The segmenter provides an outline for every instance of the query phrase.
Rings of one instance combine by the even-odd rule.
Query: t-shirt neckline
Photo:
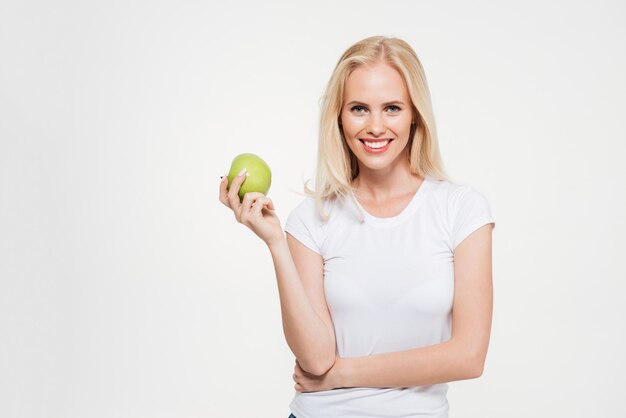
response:
[[[385,225],[387,226],[394,225],[402,221],[411,215],[418,204],[422,199],[422,197],[425,193],[427,188],[430,186],[431,182],[430,178],[425,177],[422,183],[405,208],[398,214],[392,217],[376,217],[365,210],[355,197],[352,199],[362,213],[365,221],[368,223],[376,225]]]

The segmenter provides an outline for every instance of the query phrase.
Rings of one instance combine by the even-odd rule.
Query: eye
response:
[[[396,109],[391,111],[393,112],[391,113],[396,113],[400,111],[401,110],[398,106],[392,105],[387,108],[389,109]]]
[[[354,112],[355,111],[358,113],[363,113],[359,111],[361,110],[365,110],[365,107],[361,105],[356,105],[352,107],[351,110],[352,111]]]

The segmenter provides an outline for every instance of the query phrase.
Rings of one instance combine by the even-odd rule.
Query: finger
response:
[[[259,192],[249,192],[244,195],[241,205],[241,217],[247,216],[252,214],[253,210],[263,205],[259,204],[256,203],[265,196]]]
[[[247,207],[251,207],[256,203],[254,202],[260,198],[261,198],[265,197],[263,193],[257,192],[248,192],[244,194],[241,204]]]
[[[227,194],[228,194],[228,179],[227,175],[223,175],[225,176],[222,176],[219,188],[219,199],[225,206],[230,207]]]
[[[251,209],[251,213],[249,213],[253,216],[260,216],[261,212],[264,208],[267,208],[267,205],[271,203],[270,199],[265,197],[258,197],[260,198],[256,199]]]
[[[275,210],[273,202],[271,199],[265,196],[263,196],[262,199],[262,205],[261,209],[266,209],[271,211]],[[256,206],[256,201],[255,204]]]
[[[233,179],[228,189],[228,193],[227,195],[229,204],[232,209],[240,213],[241,201],[238,195],[239,190],[241,185],[246,179],[247,171],[244,169]]]
[[[298,365],[297,364],[294,370],[294,374],[297,376],[304,376],[304,370]]]
[[[267,208],[271,210],[275,210],[275,208],[272,200],[270,199],[272,198],[267,198],[267,199],[269,203],[267,204]]]

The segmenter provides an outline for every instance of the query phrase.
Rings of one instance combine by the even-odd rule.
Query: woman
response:
[[[376,36],[357,42],[342,55],[330,80],[323,100],[315,189],[304,187],[308,196],[290,213],[283,231],[271,200],[260,193],[247,193],[240,204],[237,194],[246,173],[236,178],[228,191],[226,178],[220,184],[220,200],[234,211],[237,220],[249,227],[268,245],[275,266],[285,337],[296,358],[294,377],[296,393],[290,406],[293,418],[333,417],[342,418],[383,417],[448,417],[447,382],[481,376],[489,342],[492,312],[492,230],[495,226],[487,199],[473,188],[447,181],[441,162],[428,86],[422,67],[413,49],[401,39]]]

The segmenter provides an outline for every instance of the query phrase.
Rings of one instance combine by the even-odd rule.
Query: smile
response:
[[[389,144],[394,140],[386,138],[388,139],[381,140],[371,141],[363,139],[358,139],[362,143],[365,151],[371,153],[381,153],[386,151],[389,147]]]

